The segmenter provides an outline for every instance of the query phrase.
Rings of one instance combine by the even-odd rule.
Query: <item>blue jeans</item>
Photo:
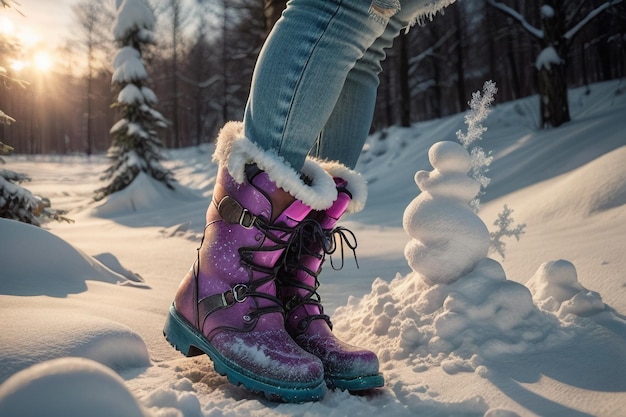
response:
[[[244,131],[246,136],[264,150],[276,153],[296,170],[300,170],[307,155],[340,162],[350,168],[355,166],[372,122],[382,62],[385,58],[385,49],[391,46],[394,38],[418,16],[434,12],[433,1],[426,0],[291,0],[269,36],[259,56],[253,76],[251,90],[244,116]],[[452,0],[434,2],[449,4]]]

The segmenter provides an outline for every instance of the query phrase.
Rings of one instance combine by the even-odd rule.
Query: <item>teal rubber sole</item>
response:
[[[343,378],[339,376],[326,375],[327,384],[330,389],[335,389],[353,391],[363,391],[383,387],[384,385],[384,378],[382,374],[376,374],[374,375],[362,376],[354,378]]]
[[[230,360],[217,351],[204,336],[176,311],[173,304],[169,310],[163,332],[166,339],[171,345],[186,356],[197,356],[205,352],[213,362],[215,371],[221,375],[227,377],[228,381],[234,385],[241,385],[253,392],[263,394],[268,400],[292,403],[300,403],[320,400],[326,392],[326,382],[322,380],[309,383],[300,383],[288,382],[266,378],[261,378]]]

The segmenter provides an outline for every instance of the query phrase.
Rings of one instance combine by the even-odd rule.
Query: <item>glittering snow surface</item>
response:
[[[320,276],[322,297],[336,334],[347,342],[372,349],[379,355],[386,387],[363,396],[331,391],[317,403],[277,404],[230,384],[215,372],[207,356],[184,358],[164,340],[161,331],[174,292],[195,256],[216,174],[211,145],[171,152],[166,164],[179,181],[174,192],[146,177],[98,204],[90,200],[108,161],[103,157],[11,156],[6,167],[33,177],[27,188],[51,199],[54,208],[69,209],[73,224],[50,223],[41,229],[0,218],[0,416],[97,416],[368,416],[383,413],[387,416],[616,416],[626,408],[626,289],[624,285],[626,220],[626,141],[624,137],[626,101],[616,82],[593,85],[589,96],[578,90],[571,92],[573,122],[549,131],[536,130],[536,97],[498,105],[487,121],[482,147],[494,154],[489,183],[478,215],[466,204],[479,192],[475,181],[467,176],[468,152],[453,141],[457,130],[463,127],[463,115],[419,123],[408,129],[394,128],[371,135],[357,167],[369,182],[369,200],[365,210],[341,221],[358,236],[358,270],[346,252],[343,269],[335,272],[328,262]],[[505,204],[513,210],[512,217],[527,228],[519,241],[507,240],[505,259],[488,251],[489,231]]]

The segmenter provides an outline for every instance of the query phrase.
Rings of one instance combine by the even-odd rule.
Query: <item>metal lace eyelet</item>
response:
[[[305,318],[298,323],[297,328],[301,331],[305,331],[308,327],[311,321],[309,317]]]
[[[244,321],[249,323],[250,322],[252,321],[252,317],[248,315],[245,315],[242,317]]]

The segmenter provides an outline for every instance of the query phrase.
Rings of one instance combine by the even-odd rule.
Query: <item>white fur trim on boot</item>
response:
[[[302,174],[311,181],[311,185],[306,185],[301,178],[301,174],[297,172],[275,153],[271,151],[266,151],[260,148],[254,143],[244,136],[242,122],[229,122],[221,130],[217,139],[216,149],[213,155],[213,161],[226,166],[232,178],[240,184],[245,181],[245,165],[253,163],[268,174],[269,178],[278,186],[303,203],[315,210],[323,210],[331,206],[337,197],[337,192],[333,178],[321,167],[318,161],[307,158],[302,168]]]
[[[350,214],[359,212],[364,208],[367,198],[368,191],[367,188],[367,183],[360,173],[350,169],[339,162],[335,161],[320,161],[320,164],[324,170],[332,176],[346,180],[348,184],[346,188],[352,196],[352,200],[347,208],[346,213]]]

